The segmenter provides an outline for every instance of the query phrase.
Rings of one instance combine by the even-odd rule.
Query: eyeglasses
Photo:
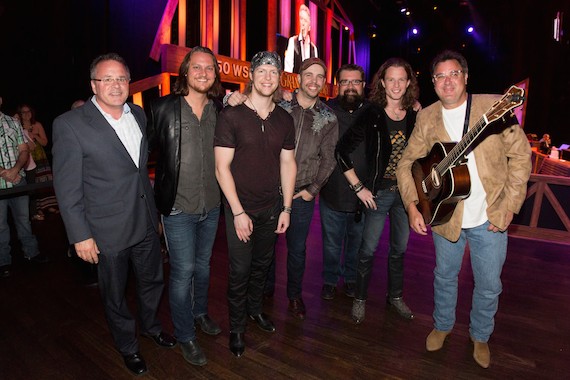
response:
[[[433,80],[436,82],[442,82],[446,80],[444,79],[448,77],[452,80],[457,80],[459,77],[463,72],[462,70],[452,70],[447,73],[449,74],[442,73],[438,73],[433,75]]]
[[[106,78],[98,79],[93,78],[90,80],[101,82],[105,85],[111,85],[115,83],[117,83],[120,85],[124,85],[130,82],[130,79],[123,77],[114,78],[110,77],[104,77]]]
[[[339,85],[342,86],[347,86],[350,84],[357,86],[363,83],[365,81],[357,79],[349,80],[344,79],[339,81]]]

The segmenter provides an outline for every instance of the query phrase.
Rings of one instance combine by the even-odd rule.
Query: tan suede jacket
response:
[[[473,145],[479,175],[487,195],[487,215],[490,222],[501,229],[506,229],[506,211],[518,213],[525,199],[527,189],[526,185],[531,171],[531,148],[524,133],[518,124],[505,128],[498,122],[487,126],[478,140]],[[416,159],[424,157],[429,153],[435,142],[450,142],[451,140],[445,129],[442,117],[442,103],[438,101],[418,113],[415,128],[408,141],[408,145],[397,167],[397,177],[400,193],[406,210],[411,202],[418,203],[418,196],[411,173],[411,166]],[[459,240],[463,214],[463,202],[460,200],[451,218],[447,223],[432,227],[433,231],[453,242]],[[495,95],[473,95],[469,124],[470,129],[481,118],[501,96]]]

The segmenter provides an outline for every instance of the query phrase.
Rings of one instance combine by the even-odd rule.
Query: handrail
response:
[[[514,224],[522,220],[523,215],[516,216],[513,223],[509,228],[509,232],[510,236],[535,240],[565,244],[570,244],[570,219],[567,211],[564,207],[568,208],[568,195],[570,192],[570,177],[566,177],[536,174],[531,174],[529,181],[526,199],[521,212],[528,214],[527,209],[531,209],[530,216],[527,223],[523,224]],[[555,229],[545,225],[544,220],[557,217],[563,229]],[[554,214],[545,214],[553,209]],[[528,215],[524,215],[526,222]],[[549,207],[543,207],[549,203]]]

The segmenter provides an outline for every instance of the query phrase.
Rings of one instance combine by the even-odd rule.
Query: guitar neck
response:
[[[489,124],[486,119],[484,115],[463,137],[454,147],[454,148],[449,151],[447,156],[438,164],[436,168],[441,175],[445,174],[445,172],[455,165],[465,154],[469,148],[476,139]]]

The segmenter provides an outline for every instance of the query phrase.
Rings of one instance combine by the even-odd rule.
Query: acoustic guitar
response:
[[[446,223],[450,219],[457,204],[461,200],[469,197],[471,184],[465,156],[468,149],[488,125],[500,119],[508,112],[521,105],[524,101],[524,89],[512,85],[507,92],[495,103],[463,137],[458,143],[446,143],[436,142],[427,156],[416,160],[412,166],[412,174],[419,198],[418,208],[426,224],[436,225]]]

